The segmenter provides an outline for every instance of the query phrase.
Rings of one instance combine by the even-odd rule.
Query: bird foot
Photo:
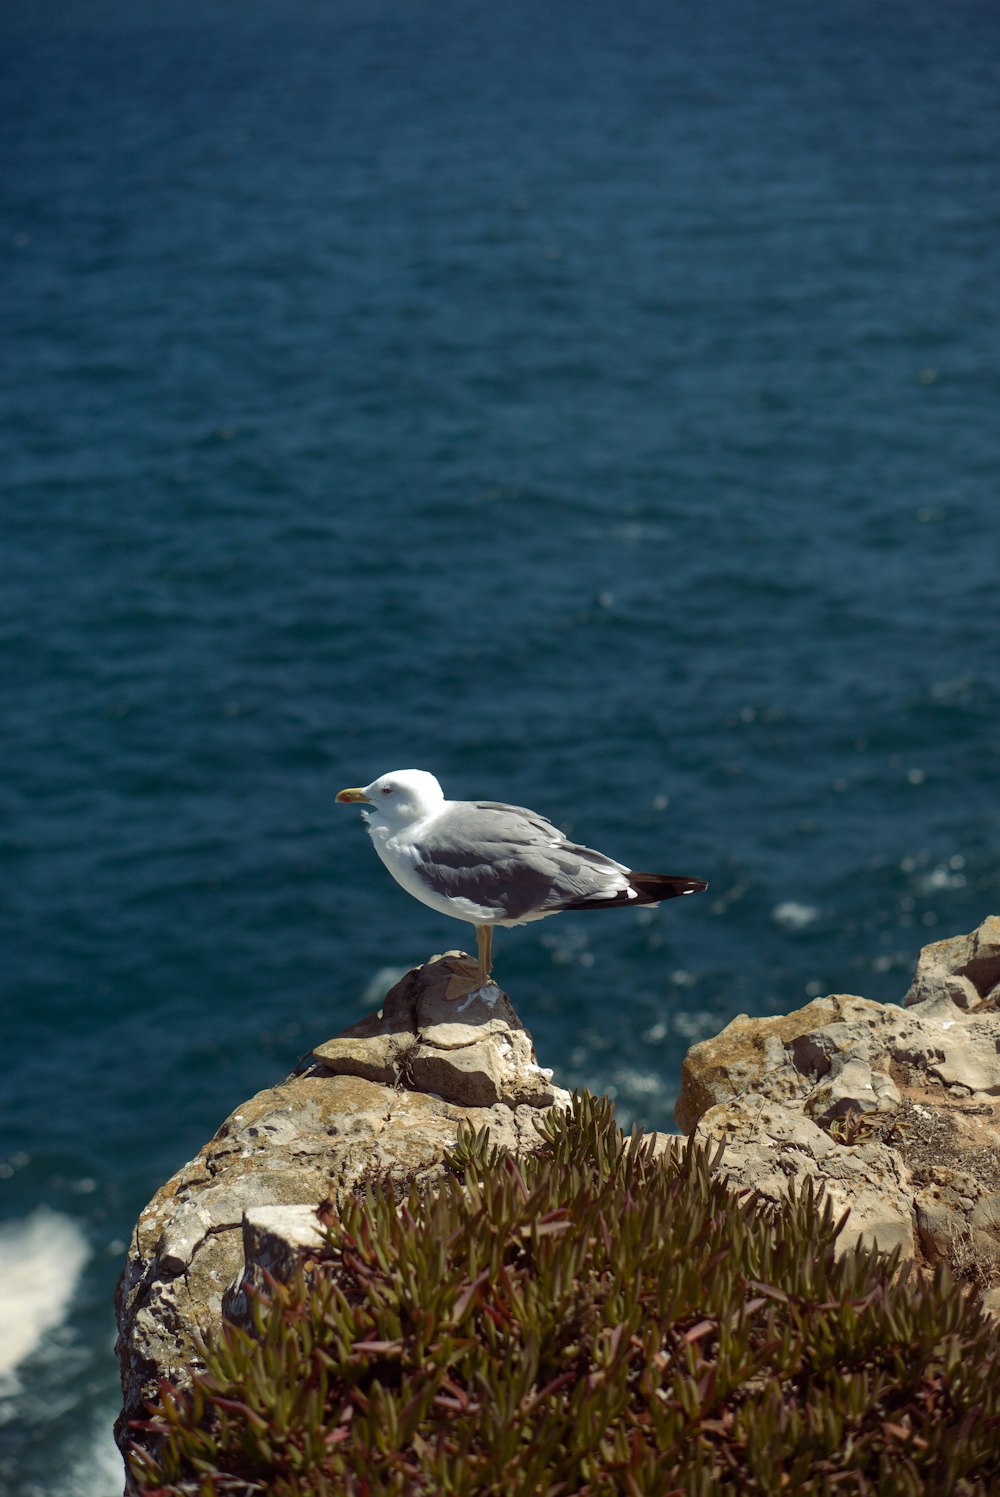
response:
[[[485,972],[477,959],[461,951],[451,950],[432,956],[427,960],[426,967],[443,962],[446,981],[441,994],[447,1001],[456,1001],[476,993],[488,987],[497,987],[489,972]]]
[[[476,992],[490,982],[489,976],[483,974],[476,959],[459,952],[450,952],[433,960],[446,962],[449,975],[442,996],[448,1001],[456,1001]]]

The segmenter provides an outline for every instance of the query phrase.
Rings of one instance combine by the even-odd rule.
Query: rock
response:
[[[434,1180],[464,1120],[516,1153],[537,1148],[535,1121],[543,1110],[570,1100],[536,1063],[531,1040],[507,999],[492,983],[457,1004],[442,997],[452,966],[447,955],[407,974],[386,997],[384,1008],[313,1051],[307,1065],[239,1107],[198,1155],[159,1190],[138,1221],[117,1295],[124,1406],[117,1433],[123,1441],[128,1420],[141,1415],[161,1376],[182,1387],[198,1364],[197,1340],[227,1317],[246,1321],[249,1286],[289,1274],[300,1252],[317,1245],[316,1207],[384,1178]],[[904,1007],[844,994],[818,999],[788,1015],[756,1019],[741,1014],[716,1037],[692,1047],[684,1063],[677,1118],[683,1130],[708,1143],[726,1142],[720,1167],[733,1186],[779,1202],[794,1182],[809,1178],[848,1219],[838,1249],[865,1242],[926,1264],[944,1260],[982,1292],[993,1313],[1000,1312],[1000,918],[992,916],[977,931],[924,948]],[[679,1147],[675,1136],[657,1135],[658,1153]]]
[[[982,1296],[982,1305],[985,1311],[996,1319],[1000,1319],[1000,1287],[985,1291]]]
[[[884,1144],[841,1147],[798,1108],[771,1101],[764,1096],[751,1094],[743,1099],[711,1108],[695,1128],[694,1137],[703,1143],[726,1142],[721,1168],[732,1187],[757,1193],[777,1203],[787,1195],[790,1180],[800,1184],[807,1178],[829,1198],[836,1216],[851,1212],[836,1245],[840,1254],[860,1244],[888,1251],[900,1247],[905,1258],[914,1257],[914,1233],[906,1177],[892,1149]]]
[[[505,995],[494,984],[465,1000],[449,1003],[441,995],[450,970],[447,957],[408,973],[387,996],[382,1010],[316,1050],[305,1067],[241,1105],[196,1156],[161,1187],[138,1220],[116,1296],[124,1405],[116,1430],[123,1443],[129,1420],[142,1416],[162,1377],[182,1387],[199,1364],[196,1339],[220,1324],[224,1307],[237,1316],[247,1308],[241,1285],[249,1263],[251,1283],[288,1263],[292,1240],[310,1241],[308,1219],[323,1200],[336,1200],[374,1180],[434,1178],[464,1121],[488,1130],[493,1141],[521,1153],[539,1146],[534,1120],[552,1105],[568,1105],[569,1098],[536,1063],[531,1040]]]
[[[982,1195],[969,1214],[969,1226],[973,1256],[978,1269],[985,1282],[1000,1274],[1000,1192]]]
[[[825,1116],[845,1111],[849,1100],[862,1112],[892,1105],[892,1091],[880,1080],[877,1091],[869,1058],[886,1006],[853,995],[834,995],[814,1001],[789,1015],[753,1020],[741,1014],[717,1036],[691,1047],[683,1063],[680,1094],[675,1110],[676,1122],[689,1133],[707,1108],[738,1097],[748,1090],[764,1090],[772,1100],[809,1104]]]
[[[911,1007],[945,995],[959,1008],[996,1007],[995,989],[1000,985],[1000,916],[990,916],[971,934],[945,939],[922,949],[911,986],[904,1000],[905,1006]]]
[[[820,1123],[829,1123],[853,1111],[863,1113],[894,1109],[899,1103],[899,1092],[889,1076],[873,1071],[870,1065],[858,1058],[848,1057],[831,1074],[831,1079],[822,1083],[813,1090],[804,1104],[810,1116]]]
[[[739,1014],[715,1037],[692,1046],[683,1063],[681,1092],[674,1112],[679,1127],[688,1134],[708,1107],[740,1096],[755,1089],[758,1082],[767,1077],[769,1095],[793,1097],[804,1095],[800,1069],[792,1053],[796,1041],[834,1022],[837,1014],[829,999],[817,1000],[793,1015],[755,1019]],[[807,1066],[814,1064],[812,1050],[803,1060]],[[817,1068],[825,1063],[818,1051],[814,1060]]]
[[[914,1194],[914,1212],[921,1245],[929,1262],[954,1262],[956,1243],[968,1233],[968,1217],[980,1198],[981,1192],[978,1182],[972,1177],[954,1169],[936,1167],[928,1170],[926,1184]]]
[[[544,1107],[554,1104],[559,1089],[552,1086],[551,1073],[537,1067],[531,1039],[503,992],[492,982],[457,1003],[444,998],[445,987],[454,970],[449,953],[406,975],[387,997],[381,1014],[371,1016],[313,1051],[313,1058],[333,1073],[358,1075],[393,1086],[401,1083],[465,1106],[488,1107],[498,1102]]]
[[[904,1006],[877,1003],[852,995],[830,995],[786,1016],[753,1020],[741,1015],[717,1036],[691,1048],[684,1064],[676,1117],[682,1129],[706,1140],[726,1139],[722,1168],[733,1183],[778,1199],[793,1179],[809,1178],[824,1188],[836,1208],[851,1207],[840,1248],[862,1241],[902,1248],[904,1256],[928,1262],[948,1261],[957,1273],[984,1288],[1000,1278],[1000,930],[1000,917],[990,917],[974,932],[923,948]]]
[[[243,1215],[242,1229],[243,1270],[228,1288],[222,1299],[222,1315],[235,1324],[248,1325],[250,1321],[248,1288],[259,1290],[265,1288],[268,1276],[284,1282],[292,1277],[302,1254],[319,1249],[323,1242],[323,1234],[315,1204],[249,1208]]]

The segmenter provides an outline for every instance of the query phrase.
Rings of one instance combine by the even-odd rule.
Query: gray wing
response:
[[[552,913],[606,889],[611,877],[624,871],[620,864],[591,849],[571,843],[547,820],[525,808],[490,802],[460,802],[437,820],[422,845],[419,872],[428,885],[440,895],[467,898],[493,911],[498,919],[519,920],[530,914]]]

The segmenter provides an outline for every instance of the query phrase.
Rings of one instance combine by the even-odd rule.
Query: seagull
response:
[[[337,803],[363,803],[370,808],[362,812],[377,853],[396,881],[410,894],[436,911],[475,925],[478,959],[465,958],[449,983],[447,997],[457,999],[486,986],[491,981],[493,928],[535,921],[568,910],[588,910],[659,904],[663,900],[706,890],[708,884],[699,878],[638,872],[594,850],[569,841],[557,828],[533,810],[494,801],[447,801],[438,780],[427,771],[411,769],[385,773],[365,787],[340,790]]]

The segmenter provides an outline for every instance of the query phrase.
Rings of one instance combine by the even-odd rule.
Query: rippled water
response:
[[[740,1011],[784,1011],[830,989],[898,999],[922,942],[973,926],[999,905],[997,563],[1000,20],[983,4],[712,5],[364,5],[39,3],[0,15],[3,565],[0,571],[0,690],[5,718],[0,803],[6,1059],[0,1102],[0,1219],[27,1243],[44,1205],[89,1251],[68,1311],[0,1392],[0,1479],[12,1493],[103,1497],[116,1486],[106,1427],[117,1401],[109,1297],[129,1230],[142,1204],[238,1102],[363,1011],[368,984],[468,935],[395,889],[336,789],[409,764],[435,771],[449,793],[526,803],[623,862],[709,878],[710,893],[648,913],[566,917],[497,936],[498,973],[563,1083],[616,1091],[623,1118],[668,1127],[684,1048]]]

